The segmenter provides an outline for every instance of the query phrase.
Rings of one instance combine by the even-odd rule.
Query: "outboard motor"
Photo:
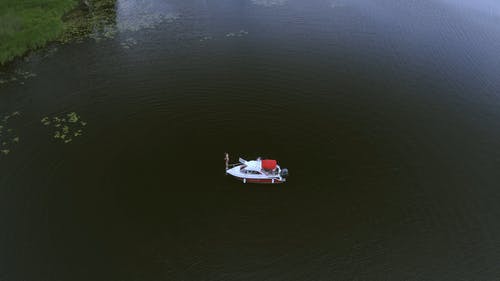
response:
[[[281,176],[285,178],[286,177],[287,177],[289,173],[287,168],[283,168],[280,173]]]

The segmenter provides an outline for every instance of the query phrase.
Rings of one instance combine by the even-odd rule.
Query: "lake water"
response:
[[[177,280],[496,280],[500,277],[500,5],[494,1],[298,0],[152,0],[146,1],[118,0],[116,22],[119,31],[114,38],[51,47],[2,69],[3,77],[18,79],[0,85],[0,117],[12,116],[3,123],[3,149],[10,152],[0,156],[0,281],[85,280],[122,281]],[[223,155],[227,151],[235,163],[238,157],[250,159],[260,156],[274,158],[291,172],[287,183],[282,185],[246,185],[225,176]],[[55,122],[45,127],[40,119],[62,117],[74,111],[87,123],[69,144],[55,138]]]

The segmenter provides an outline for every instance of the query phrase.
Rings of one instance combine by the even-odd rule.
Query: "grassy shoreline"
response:
[[[30,51],[41,47],[52,41],[68,42],[78,38],[87,36],[99,25],[114,20],[115,6],[115,0],[0,0],[0,65],[3,65],[17,57],[19,57]]]

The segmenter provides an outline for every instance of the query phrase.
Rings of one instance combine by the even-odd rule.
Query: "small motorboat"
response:
[[[288,174],[288,169],[285,168],[281,169],[276,160],[270,159],[265,159],[257,158],[256,160],[252,160],[248,161],[239,157],[239,163],[233,164],[229,164],[229,156],[226,152],[225,156],[226,166],[226,173],[245,183],[260,183],[273,184],[284,183]]]

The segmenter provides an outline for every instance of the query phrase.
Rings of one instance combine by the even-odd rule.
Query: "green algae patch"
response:
[[[0,120],[0,156],[5,156],[10,154],[16,145],[20,142],[20,138],[17,134],[15,130],[11,128],[11,123],[13,120],[21,115],[19,111],[16,111],[10,114],[2,116]]]
[[[81,117],[75,112],[72,112],[67,114],[59,116],[49,117],[43,117],[41,120],[42,125],[50,128],[52,137],[57,140],[65,144],[72,142],[76,138],[82,136],[84,128],[87,124],[87,122],[83,121]]]

